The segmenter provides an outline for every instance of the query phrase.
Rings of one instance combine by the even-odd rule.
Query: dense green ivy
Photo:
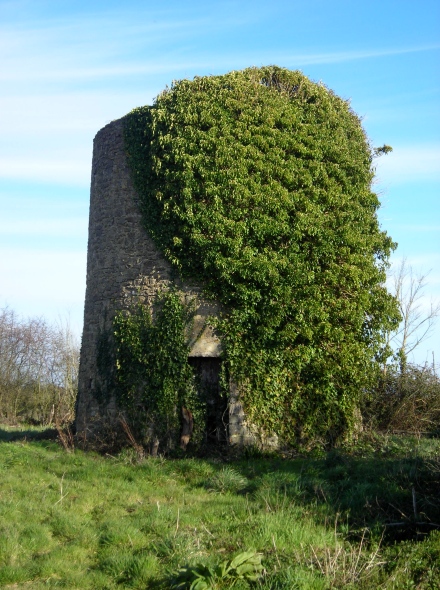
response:
[[[205,402],[200,398],[192,369],[188,363],[189,349],[185,337],[192,320],[193,310],[191,304],[183,304],[178,292],[170,290],[160,294],[156,304],[158,308],[154,323],[150,308],[140,304],[133,309],[118,312],[114,319],[115,363],[116,393],[118,404],[128,415],[129,420],[137,435],[143,434],[145,438],[175,443],[179,435],[180,413],[182,406],[190,410],[194,416],[195,429],[192,441],[198,443],[204,434],[205,420]]]
[[[374,155],[357,116],[347,103],[321,84],[313,83],[299,72],[271,66],[176,82],[156,98],[155,104],[135,109],[125,119],[125,139],[127,152],[147,231],[181,275],[199,280],[204,286],[206,295],[220,301],[225,311],[218,320],[228,371],[240,387],[245,410],[253,422],[291,442],[305,436],[323,436],[333,440],[349,428],[360,393],[373,374],[376,359],[383,351],[383,333],[398,320],[397,305],[384,286],[388,257],[395,245],[377,221],[378,199],[371,187],[374,172],[371,161]]]

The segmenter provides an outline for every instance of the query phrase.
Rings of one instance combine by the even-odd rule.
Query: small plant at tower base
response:
[[[181,568],[171,587],[174,590],[215,590],[226,587],[223,585],[228,583],[227,588],[233,588],[238,581],[252,582],[256,582],[262,577],[263,567],[261,563],[262,555],[252,550],[241,553],[231,560],[224,561],[215,567],[211,567],[201,564]]]
[[[205,405],[197,390],[194,374],[188,362],[188,348],[186,336],[194,311],[191,304],[183,303],[178,292],[172,290],[160,293],[157,303],[157,311],[154,321],[149,307],[139,304],[129,311],[119,311],[114,318],[114,336],[116,348],[116,394],[118,406],[126,415],[135,437],[151,445],[155,455],[159,442],[169,448],[177,445],[180,431],[180,422],[183,408],[193,416],[194,428],[191,440],[196,444],[201,441],[205,427]]]

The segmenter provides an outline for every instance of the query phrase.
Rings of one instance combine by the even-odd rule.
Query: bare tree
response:
[[[35,420],[45,424],[50,424],[54,418],[61,422],[72,420],[77,383],[79,359],[79,346],[69,326],[68,320],[53,327],[41,318],[21,319],[11,308],[0,309],[0,417],[11,422]]]
[[[397,331],[389,334],[388,343],[395,349],[401,373],[405,372],[408,356],[431,334],[437,318],[440,314],[440,301],[431,300],[428,308],[423,302],[429,273],[423,274],[416,274],[408,264],[406,259],[403,259],[398,269],[394,274],[394,293],[397,299],[402,319]]]
[[[58,394],[58,404],[56,407],[58,418],[61,422],[70,421],[73,419],[74,408],[77,392],[80,347],[77,339],[72,331],[68,320],[61,320],[53,329],[52,333],[51,348],[51,353],[48,357],[48,361],[47,374],[53,388],[57,390]]]

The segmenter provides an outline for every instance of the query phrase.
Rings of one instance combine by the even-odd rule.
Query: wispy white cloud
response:
[[[81,60],[81,55],[77,55],[74,64],[57,63],[60,59],[50,59],[43,70],[38,59],[20,58],[14,58],[10,63],[5,65],[0,73],[0,80],[12,82],[22,80],[25,75],[27,81],[35,80],[52,82],[61,81],[96,80],[113,79],[117,77],[127,78],[141,75],[164,74],[168,72],[197,71],[209,69],[213,71],[218,69],[241,68],[245,64],[263,64],[276,62],[299,67],[324,64],[333,64],[360,60],[373,59],[390,56],[440,49],[440,45],[376,50],[345,51],[337,52],[287,54],[264,50],[259,52],[252,51],[248,54],[244,51],[240,55],[223,53],[220,58],[186,58],[179,54],[170,53],[163,55],[156,55],[148,62],[138,62],[118,57],[117,63],[97,63],[90,66],[90,54],[83,65],[77,66]]]
[[[44,92],[40,94],[16,94],[0,97],[0,126],[3,138],[9,133],[12,139],[19,134],[25,134],[27,138],[35,134],[40,145],[42,141],[50,140],[56,133],[69,133],[69,143],[76,145],[78,136],[92,138],[98,129],[114,118],[123,115],[136,106],[150,103],[157,92],[153,89],[145,88],[144,92],[132,92],[104,89],[100,91],[80,90],[73,92]],[[8,152],[12,141],[8,141]]]
[[[53,219],[41,218],[37,218],[31,219],[2,219],[0,222],[0,234],[3,236],[9,236],[24,237],[28,239],[32,237],[44,236],[46,238],[72,237],[87,238],[88,221],[87,217],[69,217]]]
[[[430,45],[414,46],[373,49],[369,48],[361,50],[352,50],[336,52],[330,52],[303,54],[295,54],[290,56],[286,55],[289,60],[300,65],[314,65],[345,62],[399,55],[420,52],[436,50],[440,49],[440,45],[436,44]]]
[[[424,232],[422,233],[431,232],[440,233],[440,224],[393,224],[394,228],[401,230],[405,230],[415,232]]]
[[[394,146],[393,152],[385,157],[377,160],[377,178],[380,183],[388,183],[397,184],[410,181],[419,180],[423,180],[436,181],[440,180],[440,144],[436,143],[421,144]]]
[[[84,292],[86,256],[86,251],[71,251],[35,250],[16,248],[0,248],[0,275],[2,279],[0,286],[0,297],[6,298],[25,293],[36,296],[40,291],[43,297],[51,296],[56,300],[62,294],[66,296],[66,300],[70,301],[72,296],[68,294],[72,289],[74,298],[78,292]],[[42,286],[49,278],[53,287],[50,296],[46,289],[37,290],[35,286]],[[81,286],[75,288],[75,283]]]
[[[434,122],[438,117],[437,98],[433,92],[431,96],[425,96],[415,97],[412,103],[404,100],[407,97],[396,97],[394,100],[395,104],[384,107],[371,107],[371,104],[367,106],[363,105],[359,108],[355,108],[357,112],[362,115],[362,121],[364,126],[374,125],[378,128],[393,123],[407,124],[408,120],[418,120],[429,119]],[[415,113],[414,110],[414,104],[424,105],[422,109]],[[372,102],[374,104],[374,98]]]
[[[149,14],[135,19],[132,14],[124,12],[108,12],[81,18],[46,21],[13,28],[0,27],[0,54],[2,61],[0,80],[12,82],[22,80],[44,82],[93,80],[161,73],[212,64],[212,59],[185,58],[185,43],[192,45],[195,36],[206,35],[223,27],[239,27],[242,23],[240,18],[232,19],[226,15],[222,18],[182,18]],[[147,59],[140,59],[139,55],[144,55]]]
[[[0,139],[0,179],[10,179],[67,184],[82,187],[89,187],[93,144],[93,138],[97,131],[112,120],[124,115],[136,106],[151,103],[154,92],[147,89],[143,92],[137,91],[132,93],[125,91],[119,93],[116,89],[111,92],[104,90],[50,93],[6,96],[0,97],[0,128],[2,132]]]
[[[134,19],[132,13],[125,11],[108,11],[76,18],[39,21],[15,27],[0,27],[0,54],[2,61],[0,80],[12,82],[16,81],[57,82],[100,80],[175,72],[237,67],[251,63],[283,63],[298,66],[338,63],[436,50],[440,48],[440,44],[411,45],[396,47],[368,47],[349,50],[289,53],[274,49],[242,49],[239,53],[226,50],[216,55],[195,56],[191,49],[195,38],[212,35],[221,30],[222,35],[254,22],[255,14],[244,15],[235,11],[232,17],[226,11],[222,17],[206,15],[197,18],[185,17],[183,12],[179,15],[149,12]]]
[[[81,252],[21,249],[7,248],[0,248],[0,307],[9,304],[20,313],[34,316],[42,314],[51,321],[55,321],[70,311],[72,316],[73,326],[77,334],[81,334],[83,307],[85,289],[86,265],[86,251]]]
[[[0,178],[7,179],[16,179],[22,181],[26,181],[30,180],[42,182],[55,182],[61,184],[67,184],[75,186],[84,187],[89,186],[90,182],[91,158],[87,158],[88,154],[84,154],[84,157],[77,157],[76,159],[64,158],[56,154],[56,146],[54,146],[54,152],[48,156],[44,157],[39,157],[35,155],[31,155],[27,157],[12,157],[0,156]]]
[[[434,296],[440,298],[440,252],[426,252],[428,253],[418,255],[402,256],[396,253],[392,258],[391,263],[390,275],[397,272],[401,265],[403,260],[405,260],[407,268],[411,268],[415,276],[426,276],[426,280],[428,297]]]

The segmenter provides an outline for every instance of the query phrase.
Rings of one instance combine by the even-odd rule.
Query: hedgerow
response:
[[[225,366],[240,388],[242,401],[250,421],[290,442],[317,436],[331,442],[350,429],[360,393],[374,376],[377,359],[385,354],[383,336],[399,319],[395,301],[384,286],[388,258],[395,245],[376,219],[380,201],[370,186],[374,177],[373,152],[359,119],[347,103],[322,84],[313,83],[301,73],[271,66],[176,82],[159,95],[153,105],[135,109],[125,119],[125,144],[147,231],[183,278],[190,277],[203,284],[205,295],[220,302],[224,310],[215,321],[222,339]]]

